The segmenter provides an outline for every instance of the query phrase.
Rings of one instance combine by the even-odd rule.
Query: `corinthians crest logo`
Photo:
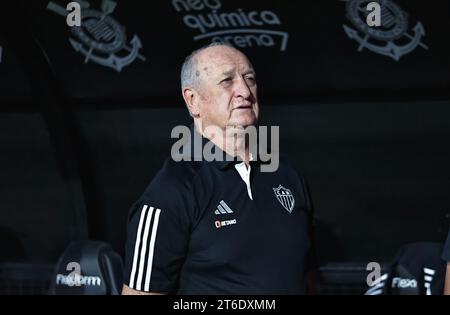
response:
[[[73,48],[85,57],[84,62],[86,64],[91,61],[103,66],[111,68],[119,72],[125,67],[134,62],[137,58],[143,61],[147,60],[140,53],[142,44],[138,36],[134,35],[131,40],[127,44],[127,35],[124,27],[109,15],[115,10],[116,3],[111,0],[102,0],[102,11],[91,9],[88,1],[78,1],[82,7],[81,16],[81,25],[70,27],[72,36],[69,41]],[[46,8],[66,17],[67,12],[64,8],[51,1]]]
[[[429,48],[421,41],[425,34],[424,26],[419,22],[412,28],[409,27],[408,16],[398,5],[391,0],[381,0],[377,1],[381,7],[381,27],[372,27],[367,24],[366,20],[367,16],[370,12],[367,9],[367,5],[373,0],[343,0],[347,2],[346,7],[347,17],[355,28],[343,24],[344,30],[348,37],[359,43],[358,51],[360,52],[366,48],[376,53],[390,57],[397,61],[403,56],[413,51],[419,46],[425,49]]]

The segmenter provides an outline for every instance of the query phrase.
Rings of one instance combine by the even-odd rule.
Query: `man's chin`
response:
[[[228,126],[238,126],[242,128],[242,127],[246,128],[244,127],[252,126],[257,124],[257,120],[255,116],[251,116],[253,117],[245,117],[230,121],[228,124]]]

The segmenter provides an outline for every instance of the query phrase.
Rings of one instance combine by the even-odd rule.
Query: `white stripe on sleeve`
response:
[[[140,241],[143,222],[147,211],[148,206],[144,204],[141,214],[140,218],[136,237],[134,253],[132,269],[130,279],[129,287],[133,289],[134,289],[134,283],[136,270],[138,255],[138,250],[140,245]]]
[[[136,290],[142,290],[142,284],[143,272],[145,261],[145,257],[147,249],[147,243],[149,232],[150,223],[152,216],[154,208],[150,206],[150,211],[146,218],[144,234],[143,235],[142,246],[140,254],[139,262],[139,266],[136,284]]]
[[[145,285],[144,289],[145,291],[149,291],[150,281],[152,269],[154,252],[154,248],[159,219],[160,214],[161,210],[157,209],[155,213],[155,217],[153,225],[151,237],[150,241],[149,258],[147,264],[147,268],[145,281]]]

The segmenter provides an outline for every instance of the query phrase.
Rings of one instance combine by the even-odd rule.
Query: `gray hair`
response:
[[[195,50],[189,55],[186,58],[182,66],[181,71],[181,86],[183,90],[186,87],[198,87],[199,81],[198,79],[199,75],[198,68],[197,70],[198,61],[196,57],[200,52],[210,47],[219,46],[223,46],[232,48],[238,50],[230,44],[222,42],[213,42]]]

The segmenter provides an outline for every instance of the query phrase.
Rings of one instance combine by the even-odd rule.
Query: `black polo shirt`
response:
[[[257,160],[250,162],[249,185],[246,184],[246,166],[238,161],[175,161],[169,157],[141,197],[132,207],[130,211],[127,236],[124,283],[134,290],[167,293],[190,294],[305,294],[305,272],[313,268],[314,257],[311,239],[311,205],[304,180],[285,159],[281,158],[278,170],[274,172],[261,172],[261,162]]]

